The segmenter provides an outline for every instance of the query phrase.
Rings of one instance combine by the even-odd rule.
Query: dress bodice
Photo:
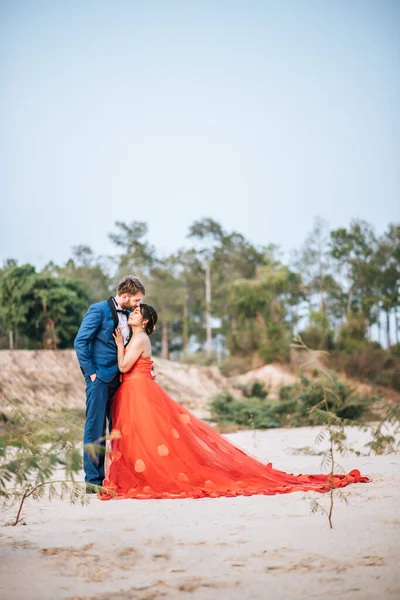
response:
[[[153,379],[151,372],[154,368],[152,359],[148,358],[139,357],[139,359],[137,360],[129,371],[121,375],[121,382],[125,382],[130,380],[139,378],[142,379]]]

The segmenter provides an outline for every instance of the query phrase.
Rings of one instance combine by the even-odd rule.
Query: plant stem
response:
[[[332,437],[330,429],[330,425],[329,424],[330,440],[330,445],[331,467],[331,478],[330,501],[330,508],[329,512],[328,517],[330,528],[331,530],[333,527],[332,520],[332,516],[334,500],[333,491],[334,493],[334,470],[335,462],[334,464],[333,444]]]
[[[15,526],[19,523],[21,513],[25,500],[31,496],[35,491],[41,487],[52,484],[59,483],[65,483],[65,480],[57,480],[55,481],[49,481],[40,483],[36,485],[36,486],[32,488],[28,487],[24,492],[22,496],[18,511],[16,517],[15,521],[10,525]]]
[[[28,492],[28,490],[25,490],[24,494],[23,494],[15,520],[12,524],[12,526],[15,526],[19,523],[20,519],[20,515],[23,507],[24,501],[25,503],[26,498],[28,498],[31,492]]]

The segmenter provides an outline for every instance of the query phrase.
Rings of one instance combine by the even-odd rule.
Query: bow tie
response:
[[[125,310],[117,308],[116,311],[117,313],[121,313],[126,315],[127,317],[129,314],[128,310]]]

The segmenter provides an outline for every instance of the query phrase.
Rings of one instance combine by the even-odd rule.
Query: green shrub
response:
[[[339,381],[335,378],[329,391],[327,403],[328,410],[332,412],[341,418],[345,418],[351,420],[359,420],[370,406],[374,399],[365,399],[354,393],[349,386]],[[310,410],[315,406],[321,402],[324,396],[324,384],[319,380],[313,384],[307,379],[303,377],[302,384],[303,389],[298,398],[302,416],[307,416]]]
[[[339,329],[338,342],[338,347],[341,349],[345,349],[351,346],[353,343],[362,342],[368,343],[366,336],[366,327],[365,320],[359,315],[354,315],[341,325]]]
[[[288,341],[279,339],[275,340],[275,339],[270,341],[265,345],[260,348],[259,353],[260,358],[266,363],[270,363],[276,361],[285,363],[289,361],[290,357],[290,345]]]
[[[331,351],[334,347],[334,332],[331,330],[325,330],[321,328],[314,325],[311,325],[299,333],[300,337],[308,347],[317,350],[322,350]]]
[[[262,385],[252,388],[262,396],[248,395],[240,399],[236,399],[227,393],[216,395],[210,403],[211,417],[222,427],[237,425],[244,428],[255,429],[304,426],[317,424],[316,417],[309,412],[324,399],[324,384],[319,380],[312,382],[303,376],[299,384],[281,387],[277,399],[272,399],[265,395],[265,389]],[[370,413],[371,407],[377,399],[376,397],[364,398],[358,395],[348,386],[334,378],[328,390],[325,382],[325,391],[327,390],[327,407],[329,411],[344,419],[358,421]]]
[[[268,396],[268,391],[265,387],[264,383],[258,381],[254,381],[248,386],[243,389],[243,395],[248,398],[257,398],[264,399]]]
[[[235,399],[228,393],[223,393],[214,397],[210,404],[211,415],[213,420],[217,421],[220,425],[225,427],[235,424],[250,429],[261,429],[279,427],[281,422],[273,416],[273,410],[271,410],[271,403],[267,400],[256,398]]]

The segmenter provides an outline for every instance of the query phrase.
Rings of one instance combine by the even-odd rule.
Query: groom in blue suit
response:
[[[125,344],[129,342],[130,330],[128,323],[129,312],[138,307],[145,293],[145,289],[139,278],[131,276],[126,276],[118,283],[116,295],[105,301],[94,304],[90,306],[83,320],[75,340],[74,345],[80,366],[86,382],[86,420],[84,434],[84,445],[93,444],[91,452],[84,448],[84,465],[86,488],[88,492],[96,491],[93,486],[102,485],[104,477],[106,418],[109,422],[109,428],[111,432],[110,413],[111,401],[120,384],[117,354],[117,348],[112,335],[118,326],[121,330]]]

